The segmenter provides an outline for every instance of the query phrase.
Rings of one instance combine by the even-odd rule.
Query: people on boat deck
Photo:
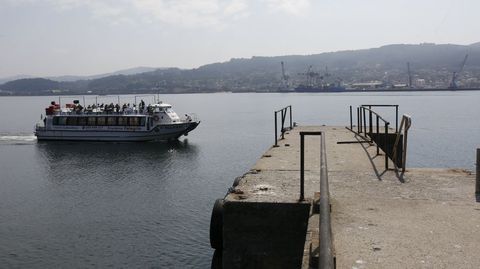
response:
[[[93,113],[103,113],[108,114],[121,113],[125,114],[138,113],[147,113],[153,116],[154,110],[154,106],[151,104],[146,105],[143,99],[138,104],[123,103],[125,104],[121,105],[118,103],[114,104],[113,102],[109,104],[103,103],[95,103],[84,107],[77,101],[79,100],[74,100],[74,104],[66,104],[66,108],[73,113],[79,114],[86,113],[88,114]],[[53,101],[52,100],[50,107],[45,109],[47,110],[47,116],[55,111],[60,111],[60,105]],[[192,118],[188,114],[184,114],[187,121],[192,121]],[[158,102],[159,105],[163,102]]]
[[[82,112],[83,108],[84,107],[79,104],[76,104],[74,108],[74,111],[78,114],[80,114]]]

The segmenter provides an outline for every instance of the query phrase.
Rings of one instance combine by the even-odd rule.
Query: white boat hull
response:
[[[38,140],[77,141],[157,141],[178,139],[181,135],[186,135],[191,131],[196,128],[199,122],[189,122],[185,123],[163,125],[159,125],[149,131],[140,129],[136,130],[100,129],[95,130],[81,129],[80,128],[74,129],[65,129],[47,130],[44,128],[37,128],[35,134]]]

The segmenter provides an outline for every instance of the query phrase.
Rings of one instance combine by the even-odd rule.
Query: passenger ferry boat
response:
[[[35,127],[35,134],[38,140],[63,140],[94,141],[139,141],[172,140],[178,139],[182,135],[186,135],[197,127],[200,122],[196,116],[192,114],[179,117],[172,109],[172,105],[160,102],[146,106],[142,99],[138,107],[124,104],[123,106],[116,104],[103,105],[94,104],[85,108],[80,105],[78,100],[74,100],[73,104],[67,104],[63,108],[53,100],[50,106],[46,108],[46,115],[41,122],[37,123]]]

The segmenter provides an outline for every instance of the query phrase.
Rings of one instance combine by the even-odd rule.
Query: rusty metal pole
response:
[[[360,133],[360,109],[361,108],[357,107],[357,133]]]
[[[365,108],[363,111],[363,127],[365,130],[365,137],[367,137],[367,111]]]
[[[475,192],[477,199],[478,202],[480,202],[480,148],[477,148],[476,155],[476,192]]]
[[[372,119],[373,119],[372,115],[372,111],[370,109],[369,114],[369,132],[371,136],[373,130]]]
[[[363,123],[365,138],[367,133],[366,118],[366,112],[364,107],[363,109]]]
[[[385,124],[385,138],[384,145],[385,161],[385,169],[388,170],[388,153],[387,153],[389,149],[388,146],[388,132],[389,124],[387,121]]]
[[[303,201],[304,199],[304,136],[301,132],[300,136],[301,140],[300,151],[300,196],[299,201]]]
[[[350,129],[353,130],[352,114],[352,106],[350,106]]]
[[[398,105],[394,106],[396,107],[396,133],[398,133]]]
[[[290,118],[290,129],[293,129],[292,116],[292,107],[290,104],[289,108],[290,106],[289,120]]]
[[[278,147],[277,140],[277,113],[275,110],[274,115],[275,131],[275,142],[274,147]]]
[[[379,135],[379,117],[380,116],[376,115],[376,141],[377,139],[376,143],[377,157],[379,154],[379,140],[380,136]]]

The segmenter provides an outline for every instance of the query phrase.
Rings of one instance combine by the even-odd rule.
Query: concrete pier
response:
[[[385,170],[385,158],[377,155],[376,146],[365,143],[353,133],[343,127],[301,126],[285,133],[285,138],[278,142],[279,147],[272,147],[263,155],[249,172],[242,176],[238,183],[225,198],[223,211],[222,246],[223,268],[318,268],[318,218],[312,205],[319,191],[320,171],[319,137],[305,137],[305,201],[299,201],[300,189],[300,131],[325,131],[332,220],[333,243],[337,268],[480,268],[480,206],[472,196],[475,185],[475,177],[471,172],[458,169],[408,169],[402,177],[393,170]]]

